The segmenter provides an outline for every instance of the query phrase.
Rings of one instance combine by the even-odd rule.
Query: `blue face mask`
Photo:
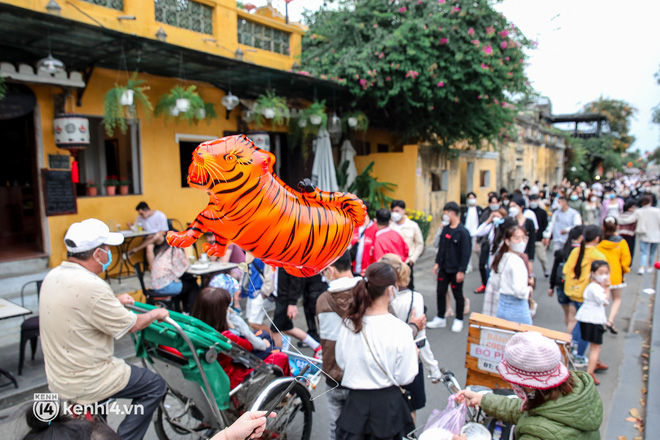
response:
[[[112,258],[112,252],[108,250],[108,251],[101,249],[102,251],[106,253],[108,257],[108,261],[105,263],[101,263],[102,265],[102,272],[108,271],[107,270],[113,261]]]
[[[494,218],[493,220],[493,224],[497,227],[504,223],[504,218]]]

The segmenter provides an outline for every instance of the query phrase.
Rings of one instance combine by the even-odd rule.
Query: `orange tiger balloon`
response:
[[[213,231],[217,243],[211,245],[205,244],[203,249],[210,255],[220,256],[225,255],[227,244],[234,243],[269,265],[281,267],[293,276],[304,277],[315,275],[342,255],[350,243],[354,228],[364,224],[366,210],[362,201],[352,194],[336,192],[324,192],[316,188],[311,192],[301,193],[290,188],[273,174],[274,154],[258,148],[244,135],[236,135],[200,144],[193,153],[193,161],[189,167],[188,182],[190,186],[208,192],[210,200],[205,210],[201,212],[185,232],[168,232],[167,240],[170,245],[180,247],[190,247],[205,231]]]

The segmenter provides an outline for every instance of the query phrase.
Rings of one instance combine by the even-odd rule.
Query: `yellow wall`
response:
[[[140,140],[142,159],[141,169],[144,193],[140,195],[84,197],[78,197],[78,214],[46,217],[50,233],[51,265],[56,266],[67,256],[62,239],[70,223],[92,217],[105,221],[116,220],[124,226],[128,222],[133,222],[136,216],[135,205],[144,199],[152,208],[163,211],[169,218],[179,219],[184,225],[193,220],[206,204],[207,196],[199,190],[180,187],[180,170],[179,147],[175,140],[176,133],[214,137],[222,137],[224,130],[236,130],[236,119],[239,112],[235,110],[229,120],[225,120],[224,109],[218,104],[224,95],[219,89],[202,83],[197,83],[199,93],[205,101],[216,103],[218,117],[209,123],[203,122],[193,126],[185,122],[169,121],[163,118],[146,118],[143,110],[138,105],[138,115],[141,123]],[[77,113],[92,116],[103,116],[102,100],[104,95],[116,80],[116,71],[96,69],[86,90],[81,107],[76,108]],[[48,154],[67,154],[55,146],[52,127],[53,111],[53,96],[60,90],[45,86],[33,86],[41,113],[43,153],[44,161],[47,165]],[[154,106],[162,94],[166,93],[178,82],[174,79],[142,74],[140,78],[147,79],[150,89],[146,92]],[[100,191],[102,182],[97,182]]]
[[[275,15],[270,17],[266,14],[249,14],[242,10],[237,9],[235,0],[195,0],[200,3],[213,7],[213,34],[200,33],[180,28],[156,21],[154,4],[153,0],[124,0],[124,10],[120,11],[79,0],[59,1],[62,17],[96,26],[100,24],[109,29],[155,40],[157,31],[162,27],[168,36],[166,42],[228,58],[234,58],[234,53],[239,46],[237,32],[237,18],[240,16],[265,25],[291,33],[290,46],[291,52],[287,54],[280,54],[243,45],[241,47],[245,54],[244,61],[287,71],[299,57],[301,48],[301,40],[304,30],[298,25],[286,25],[283,19]],[[45,13],[49,0],[0,0],[5,3]],[[120,20],[116,17],[124,15],[135,16],[137,20]],[[215,41],[203,41],[206,39],[215,39]]]
[[[361,173],[373,160],[374,166],[371,175],[380,181],[393,183],[397,185],[394,191],[386,193],[387,196],[404,201],[408,209],[416,209],[415,198],[417,159],[417,151],[418,147],[415,145],[406,145],[402,153],[376,153],[365,156],[355,156],[355,162],[358,173]]]

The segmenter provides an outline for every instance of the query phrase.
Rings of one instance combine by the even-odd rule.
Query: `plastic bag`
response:
[[[460,405],[456,405],[455,400],[456,395],[450,395],[446,408],[442,411],[434,409],[428,419],[423,432],[433,428],[441,428],[452,433],[453,434],[458,435],[466,422],[467,407],[465,403],[461,403]]]

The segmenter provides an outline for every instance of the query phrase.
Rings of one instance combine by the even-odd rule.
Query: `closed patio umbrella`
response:
[[[355,180],[358,175],[354,159],[356,152],[349,140],[345,140],[341,147],[341,151],[340,168],[345,161],[349,163],[347,170],[346,169],[347,177],[345,187],[341,190],[346,191],[350,187]]]
[[[311,180],[317,187],[324,191],[339,191],[337,182],[330,137],[326,128],[321,128],[315,141],[315,155],[312,170]]]

